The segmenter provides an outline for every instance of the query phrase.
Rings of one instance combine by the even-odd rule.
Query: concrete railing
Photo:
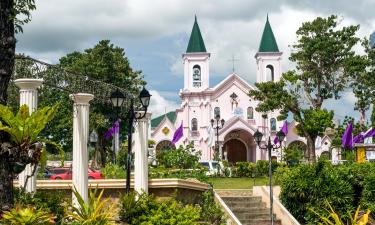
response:
[[[237,218],[226,204],[216,192],[214,191],[215,202],[217,202],[221,207],[224,212],[225,215],[227,219],[227,225],[242,225],[242,224]]]
[[[278,219],[280,219],[283,225],[300,225],[300,224],[289,212],[282,204],[279,200],[278,196],[279,196],[280,191],[280,187],[276,186],[273,190],[274,195],[273,200],[273,206],[274,212],[276,215]],[[259,196],[262,198],[262,202],[266,203],[267,207],[270,207],[269,186],[254,186],[253,189],[253,195],[255,196]]]
[[[186,180],[174,178],[167,179],[149,179],[149,188],[153,189],[162,188],[183,188],[200,191],[204,191],[209,189],[209,186],[194,179],[190,179]],[[96,180],[89,180],[89,188],[112,189],[125,189],[125,185],[126,181],[125,179],[100,179]],[[72,185],[72,180],[37,180],[37,189],[71,189]],[[14,186],[18,187],[18,181],[14,181]],[[131,183],[131,187],[135,186],[134,185],[134,181],[132,178]]]

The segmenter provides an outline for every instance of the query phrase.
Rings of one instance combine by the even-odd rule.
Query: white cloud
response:
[[[159,116],[165,113],[166,112],[168,112],[176,110],[179,106],[180,105],[176,102],[168,100],[161,96],[159,92],[155,90],[151,90],[150,93],[152,95],[150,104],[149,108],[149,112],[153,113],[152,114],[152,118]]]

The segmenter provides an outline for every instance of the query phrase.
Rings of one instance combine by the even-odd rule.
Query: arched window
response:
[[[198,129],[198,122],[196,118],[193,118],[191,124],[192,122],[192,131],[197,131]]]
[[[267,65],[266,68],[266,81],[274,81],[274,67],[271,65]]]
[[[276,119],[275,118],[271,118],[270,121],[271,131],[276,131]]]
[[[193,68],[193,87],[201,87],[201,67],[198,65],[194,65]]]
[[[214,118],[220,118],[221,114],[220,116],[220,108],[219,107],[215,107],[214,110]]]
[[[253,107],[248,107],[247,110],[247,119],[250,119],[248,120],[253,119],[254,119],[254,116]]]

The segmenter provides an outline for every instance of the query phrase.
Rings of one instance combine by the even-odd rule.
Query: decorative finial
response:
[[[197,17],[195,13],[195,22],[197,22]]]
[[[267,14],[267,21],[269,21],[268,12]]]

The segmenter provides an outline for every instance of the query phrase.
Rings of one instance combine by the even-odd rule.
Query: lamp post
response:
[[[216,115],[215,118],[215,120],[213,119],[211,119],[211,124],[212,128],[216,130],[216,140],[217,138],[215,147],[216,149],[216,154],[220,153],[219,152],[219,129],[223,128],[224,124],[225,124],[225,120],[223,119],[220,120],[220,115]],[[216,127],[214,127],[215,122],[216,119]]]
[[[149,105],[151,96],[149,92],[143,87],[143,88],[139,95],[139,99],[142,106],[141,110],[144,113],[136,114],[134,104],[134,98],[131,98],[130,106],[128,114],[128,150],[127,157],[126,170],[127,174],[126,179],[126,193],[130,193],[130,182],[131,170],[131,166],[132,158],[131,160],[132,148],[132,139],[133,127],[134,121],[144,118],[146,116],[148,107]]]
[[[94,130],[90,133],[89,138],[90,145],[94,150],[94,154],[92,163],[95,165],[96,168],[97,164],[96,162],[97,160],[96,144],[98,140],[98,135],[96,131],[97,130]],[[91,166],[93,166],[92,164]]]
[[[253,136],[256,142],[260,149],[266,150],[268,151],[269,165],[269,179],[270,197],[269,195],[270,201],[270,210],[271,224],[273,225],[274,223],[273,210],[273,198],[272,179],[272,166],[271,151],[274,150],[275,150],[281,147],[281,143],[280,145],[276,145],[272,144],[271,139],[272,138],[268,137],[268,142],[263,146],[261,146],[261,142],[262,140],[263,134],[257,130],[254,134]],[[276,134],[278,138],[280,143],[284,140],[285,136],[285,134],[281,131],[280,131]]]
[[[110,99],[112,104],[115,109],[116,117],[114,121],[118,120],[118,124],[120,121],[119,120],[119,111],[122,106],[125,99],[125,97],[123,93],[118,89],[115,89],[117,90],[111,93]],[[116,152],[119,145],[119,131],[114,133],[115,136],[113,140],[113,144],[112,161],[113,164],[116,163]],[[119,124],[117,125],[120,126]]]

